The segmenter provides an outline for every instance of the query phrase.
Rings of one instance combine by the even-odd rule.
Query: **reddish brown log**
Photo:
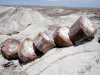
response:
[[[69,31],[69,36],[71,40],[73,43],[74,44],[78,44],[82,41],[87,38],[94,37],[94,33],[95,34],[97,30],[95,26],[90,20],[85,17],[83,17],[81,16],[71,27]]]
[[[73,45],[68,35],[69,29],[67,27],[63,27],[59,26],[54,33],[54,37],[53,35],[54,41],[57,47],[67,47]]]
[[[2,42],[1,46],[2,44],[1,50],[2,54],[5,58],[10,60],[11,59],[17,59],[18,58],[18,54],[17,54],[20,48],[20,41],[17,40],[13,38],[10,38],[8,39],[3,42]]]
[[[28,62],[29,62],[37,58],[37,56],[35,52],[33,44],[33,40],[32,40],[28,38],[26,39],[22,42],[20,51],[18,53],[19,59],[20,61],[25,63]]]
[[[55,47],[55,45],[53,41],[44,33],[39,33],[38,35],[34,40],[34,44],[38,50],[39,50],[44,53],[45,53],[49,50]]]

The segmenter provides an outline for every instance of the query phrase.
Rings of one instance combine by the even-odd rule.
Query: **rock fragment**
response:
[[[21,48],[19,52],[18,53],[19,59],[21,62],[26,63],[31,61],[37,58],[37,56],[35,52],[33,44],[33,40],[28,38],[26,38],[21,44]]]
[[[69,28],[65,27],[63,27],[59,26],[59,28],[58,26],[54,33],[53,38],[55,43],[57,47],[67,47],[73,45],[69,37],[68,32],[69,32]]]
[[[48,35],[42,32],[38,34],[38,35],[34,40],[34,44],[38,50],[44,53],[45,53],[51,49],[55,47],[55,45],[53,41],[48,37]]]
[[[89,38],[93,38],[95,33],[96,33],[97,30],[95,26],[90,20],[85,17],[83,17],[81,16],[71,27],[69,31],[69,33],[68,33],[70,38],[74,45],[75,43],[76,45],[81,43],[80,42],[84,40],[85,39]]]
[[[1,50],[2,54],[5,58],[10,60],[11,59],[17,59],[18,57],[18,52],[20,49],[20,41],[17,40],[13,38],[8,38],[8,39],[1,43]]]

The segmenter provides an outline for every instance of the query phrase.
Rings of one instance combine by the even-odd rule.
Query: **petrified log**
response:
[[[59,28],[58,26],[53,35],[54,41],[57,47],[67,47],[73,45],[68,35],[69,29],[68,27],[63,27],[59,26]]]
[[[45,53],[49,50],[55,47],[55,45],[53,41],[53,40],[50,39],[47,34],[43,33],[39,33],[38,35],[34,40],[34,44],[38,50],[44,53]]]
[[[19,52],[18,51],[19,60],[24,63],[30,62],[31,61],[37,58],[37,56],[35,52],[33,44],[33,40],[32,40],[28,38],[26,38],[21,44],[21,48]]]
[[[69,31],[69,33],[68,33],[70,38],[74,45],[75,43],[77,45],[78,44],[85,39],[89,38],[93,38],[95,33],[96,33],[97,30],[95,26],[90,20],[85,17],[83,17],[81,16],[71,27]]]
[[[17,40],[13,38],[10,38],[1,43],[2,46],[1,49],[2,54],[5,58],[10,60],[11,59],[17,59],[18,57],[18,52],[20,48],[20,41]]]

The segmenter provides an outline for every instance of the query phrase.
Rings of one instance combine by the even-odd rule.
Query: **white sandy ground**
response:
[[[14,65],[10,67],[9,68],[8,66],[6,70],[4,66],[3,68],[3,64],[5,64],[10,61],[3,58],[1,54],[0,57],[0,74],[3,75],[24,75],[26,74],[21,74],[18,72],[23,72],[23,71],[27,73],[27,75],[100,75],[100,45],[98,42],[97,37],[98,37],[100,33],[99,29],[100,25],[100,21],[93,19],[93,23],[95,24],[98,29],[97,33],[92,41],[80,45],[75,47],[75,46],[68,47],[62,48],[55,48],[51,50],[41,57],[33,61],[32,62],[22,66],[18,63],[18,60],[13,60]],[[80,12],[70,13],[72,14],[61,16],[55,17],[51,17],[41,13],[33,9],[29,8],[8,7],[4,7],[0,6],[0,14],[3,13],[4,13],[3,17],[0,18],[0,43],[8,38],[15,38],[21,41],[22,41],[26,38],[31,38],[31,39],[35,38],[36,34],[37,36],[39,32],[47,31],[47,33],[50,37],[50,39],[52,35],[57,26],[64,26],[71,27],[71,26],[81,15],[89,17],[96,15],[94,14],[87,14],[85,11],[84,13]],[[55,9],[61,13],[64,10],[60,9]],[[20,32],[17,34],[13,34],[15,32]],[[12,34],[12,35],[8,35],[8,34]],[[10,71],[11,73],[7,72]],[[17,71],[18,73],[18,74],[16,73]],[[6,71],[1,71],[4,70]],[[14,72],[15,74],[12,73]],[[9,10],[11,11],[8,11]]]

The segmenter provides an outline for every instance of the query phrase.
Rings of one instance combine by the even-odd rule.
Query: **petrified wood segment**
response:
[[[8,39],[3,42],[2,42],[1,46],[2,44],[1,51],[3,56],[7,59],[17,59],[18,57],[18,52],[20,48],[20,41],[17,40],[13,38],[10,38]]]
[[[54,41],[57,47],[67,47],[73,45],[68,35],[69,29],[67,27],[63,27],[59,26],[54,33],[53,37],[54,39]]]
[[[85,39],[88,38],[94,37],[94,33],[95,34],[97,30],[95,26],[90,20],[85,17],[83,17],[81,16],[71,27],[69,31],[69,33],[68,33],[70,38],[73,43],[74,44],[78,44]]]
[[[33,40],[32,40],[28,38],[26,39],[22,42],[20,51],[18,52],[19,60],[26,63],[27,62],[31,61],[37,58],[37,56],[34,49],[33,44]]]
[[[49,36],[44,33],[39,33],[38,35],[34,40],[34,44],[38,50],[42,51],[41,52],[45,53],[49,50],[55,47],[55,45],[53,41],[48,37]]]

